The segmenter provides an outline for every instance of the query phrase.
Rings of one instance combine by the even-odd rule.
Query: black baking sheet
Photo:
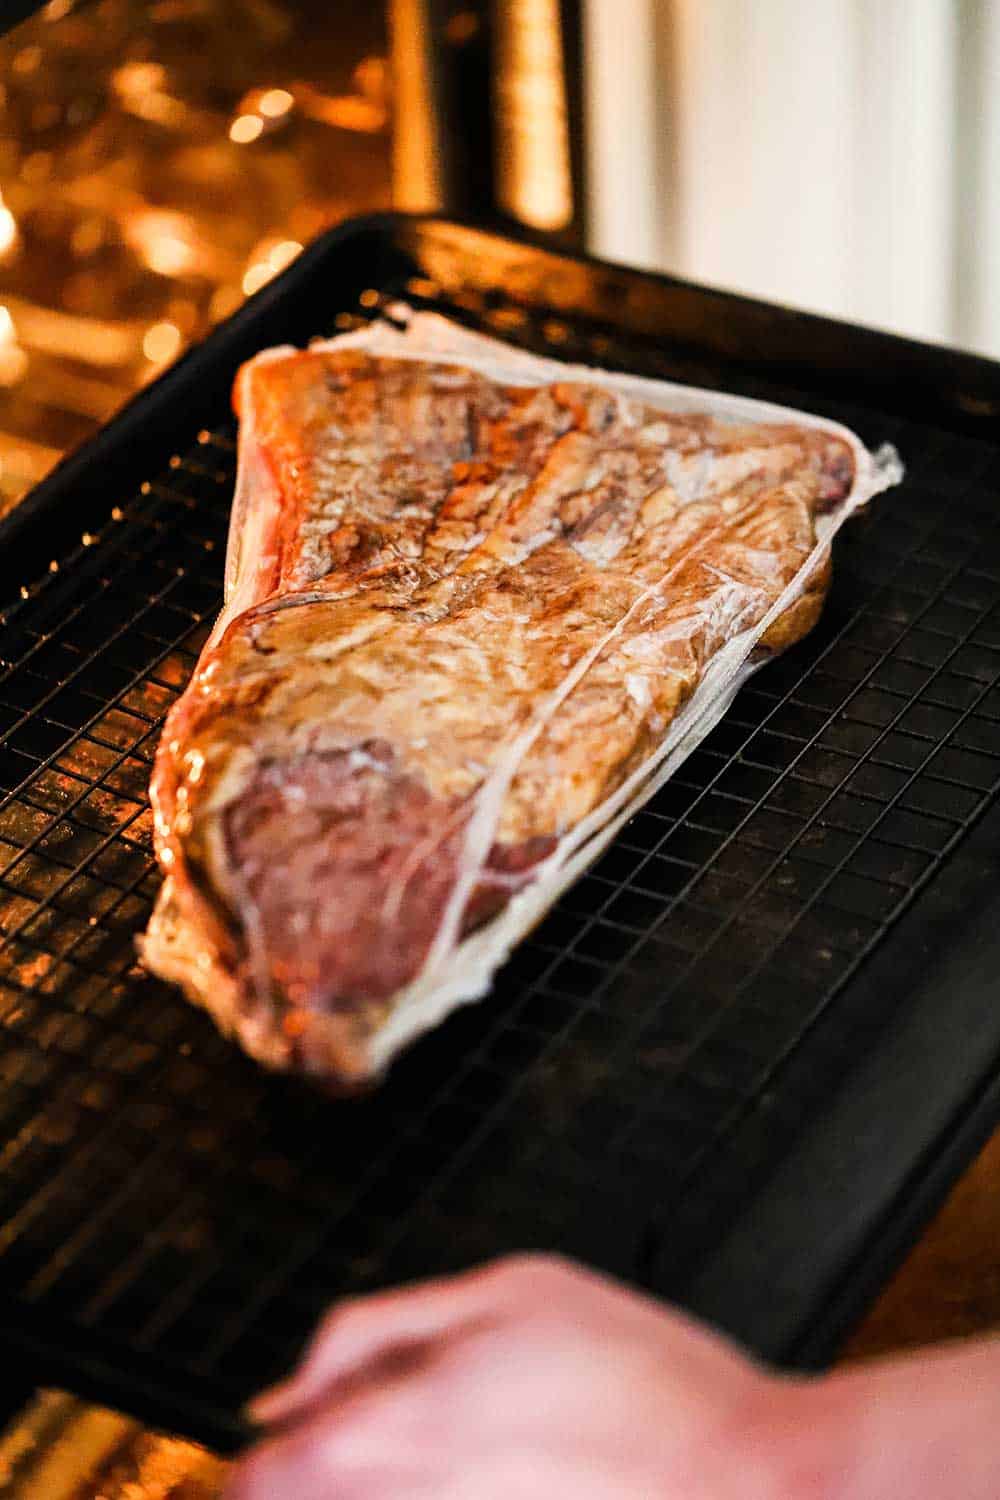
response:
[[[319,1312],[335,1297],[534,1245],[561,1248],[682,1301],[778,1360],[821,1363],[996,1117],[1000,1014],[992,993],[1000,956],[995,795],[1000,779],[999,371],[992,363],[573,258],[440,220],[389,216],[350,223],[325,237],[40,486],[0,530],[6,573],[0,655],[0,1077],[0,1323],[36,1380],[65,1383],[224,1446],[240,1441],[242,1400],[288,1365]],[[184,683],[218,605],[236,443],[227,394],[238,363],[261,347],[354,326],[400,296],[548,354],[775,399],[845,420],[870,444],[896,442],[909,474],[837,539],[832,597],[812,637],[752,680],[721,725],[512,958],[487,1000],[458,1014],[406,1056],[371,1098],[339,1102],[255,1068],[170,989],[138,973],[132,945],[156,891],[145,789],[161,717]]]

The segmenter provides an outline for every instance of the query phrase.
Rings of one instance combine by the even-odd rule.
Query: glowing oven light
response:
[[[167,276],[179,275],[190,265],[191,257],[190,247],[182,239],[164,233],[150,240],[145,249],[145,257],[150,268],[160,274]]]
[[[230,140],[238,144],[247,144],[252,142],[260,136],[264,127],[262,118],[256,114],[244,114],[239,116],[232,122],[229,132]]]
[[[303,248],[300,242],[292,240],[283,240],[259,247],[257,257],[244,273],[242,283],[244,294],[248,296],[252,295],[294,260]]]
[[[285,114],[291,109],[294,102],[293,96],[287,89],[273,88],[265,91],[260,97],[257,107],[260,114],[271,119],[276,119]]]
[[[0,303],[0,387],[12,387],[22,379],[28,368],[29,359],[25,350],[18,344],[15,324],[8,308]]]
[[[499,118],[499,166],[498,195],[503,207],[521,221],[539,229],[557,229],[569,222],[573,211],[560,11],[558,0],[518,0],[500,11],[503,22],[497,38]]]
[[[121,65],[112,73],[112,85],[121,97],[128,99],[133,99],[148,93],[160,90],[166,85],[166,68],[160,63],[132,61]]]
[[[192,268],[197,257],[192,225],[187,216],[169,211],[151,210],[134,214],[126,224],[126,237],[148,266],[158,274],[176,278]]]
[[[171,321],[162,321],[150,325],[143,338],[143,352],[147,359],[156,364],[163,364],[174,358],[179,351],[183,341],[180,329]]]
[[[16,221],[10,209],[3,205],[0,198],[0,256],[7,254],[16,244],[18,231]]]

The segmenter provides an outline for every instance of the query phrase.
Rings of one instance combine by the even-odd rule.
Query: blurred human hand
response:
[[[324,1320],[298,1372],[283,1386],[259,1398],[251,1412],[272,1434],[235,1469],[226,1500],[329,1500],[563,1500],[630,1500],[677,1495],[685,1500],[771,1500],[779,1431],[791,1421],[797,1384],[766,1375],[722,1341],[674,1312],[588,1271],[548,1257],[527,1256],[497,1263],[470,1274],[339,1306]]]
[[[1000,1338],[954,1346],[810,1380],[768,1374],[719,1337],[674,1311],[595,1274],[550,1257],[529,1256],[503,1261],[468,1274],[341,1305],[324,1320],[299,1370],[283,1385],[259,1398],[251,1410],[267,1434],[232,1473],[226,1500],[900,1500],[996,1500],[1000,1495]]]

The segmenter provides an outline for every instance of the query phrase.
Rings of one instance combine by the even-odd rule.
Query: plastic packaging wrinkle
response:
[[[815,546],[762,615],[760,588],[726,571],[724,548],[700,565],[715,577],[698,601],[699,619],[659,619],[674,580],[693,555],[712,548],[712,527],[696,528],[689,550],[674,550],[659,572],[649,564],[619,612],[575,659],[566,652],[565,670],[511,725],[477,778],[463,765],[462,820],[434,838],[458,838],[457,871],[419,970],[390,1000],[367,1045],[370,1075],[379,1075],[399,1050],[458,1006],[483,996],[506,957],[722,718],[740,687],[767,657],[761,641],[825,566],[832,537],[856,510],[902,478],[901,460],[888,444],[872,455],[852,431],[832,421],[765,402],[541,358],[442,319],[395,303],[386,319],[309,347],[321,351],[354,350],[375,356],[464,368],[510,387],[579,383],[671,415],[708,416],[722,423],[789,424],[826,432],[850,446],[855,474],[848,495],[814,518]],[[623,677],[627,697],[639,715],[650,708],[650,679],[643,667],[643,625],[647,616],[656,623],[658,650],[673,629],[680,640],[705,625],[725,641],[707,662],[696,685],[639,763],[631,765],[620,784],[551,842],[525,879],[510,878],[512,893],[496,914],[463,932],[469,902],[488,874],[500,886],[504,877],[489,871],[491,853],[502,840],[513,786],[576,690],[587,685],[610,651],[619,651],[629,665]],[[331,593],[314,586],[272,596],[261,580],[271,576],[273,560],[267,551],[280,494],[258,451],[251,378],[254,365],[298,352],[287,348],[264,351],[241,375],[241,440],[227,554],[224,605],[206,650],[216,647],[231,624],[252,608],[259,614],[331,605]],[[164,919],[167,890],[144,946],[147,963],[183,981],[189,993],[212,978],[198,980],[196,955],[182,953],[185,938]],[[281,1064],[286,1060],[267,1038],[265,997],[259,996],[239,1027],[244,1044],[265,1061]],[[703,471],[677,460],[667,476],[682,507],[702,495]],[[253,937],[253,969],[266,976],[261,929],[248,888],[239,897]],[[456,648],[468,653],[470,675],[489,671],[489,663],[476,663],[474,640]],[[552,538],[552,532],[517,542],[525,558]],[[382,625],[370,619],[357,639],[365,643]],[[585,540],[600,567],[600,534]],[[389,742],[400,711],[386,707]],[[398,907],[400,891],[386,891],[386,911]],[[758,551],[753,566],[766,571],[769,559]],[[330,646],[350,654],[355,645],[350,639]],[[327,743],[338,745],[332,725]]]

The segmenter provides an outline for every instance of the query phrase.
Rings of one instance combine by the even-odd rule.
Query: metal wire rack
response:
[[[57,1351],[95,1386],[217,1437],[238,1432],[240,1401],[284,1366],[331,1297],[525,1245],[556,1245],[640,1276],[658,1225],[671,1224],[673,1247],[656,1274],[667,1291],[834,1083],[841,1063],[817,1046],[810,1089],[783,1090],[789,1059],[807,1059],[816,1024],[994,797],[1000,778],[1000,458],[995,444],[832,401],[824,407],[873,441],[895,440],[908,464],[906,488],[877,501],[836,545],[834,589],[822,623],[807,641],[754,677],[722,724],[511,958],[488,1001],[460,1013],[403,1059],[377,1095],[341,1103],[255,1069],[171,990],[141,974],[133,948],[156,891],[146,786],[162,716],[185,684],[218,605],[236,446],[232,422],[211,426],[135,493],[119,496],[102,527],[57,552],[43,578],[28,580],[5,609],[0,677],[0,1261],[7,1326],[43,1359]],[[524,307],[488,287],[445,294],[425,276],[373,287],[331,320],[340,329],[404,296],[538,349],[656,374],[677,373],[679,362],[639,339]],[[743,377],[740,388],[794,402],[796,395]]]

